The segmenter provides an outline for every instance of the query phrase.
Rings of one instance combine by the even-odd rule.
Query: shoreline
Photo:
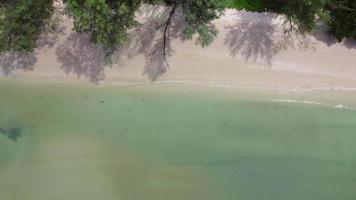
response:
[[[270,87],[258,87],[254,86],[228,83],[206,82],[198,81],[189,81],[185,80],[181,81],[174,80],[170,81],[142,82],[111,82],[103,81],[98,84],[88,84],[86,81],[56,80],[37,79],[1,78],[0,83],[4,81],[13,84],[26,84],[26,86],[30,83],[37,85],[48,86],[52,85],[70,87],[70,86],[91,87],[102,87],[106,88],[115,87],[121,87],[125,88],[132,87],[149,88],[160,91],[179,92],[187,90],[189,94],[196,92],[206,95],[206,93],[219,94],[224,94],[228,98],[232,97],[242,100],[271,103],[290,104],[298,104],[311,105],[334,109],[349,110],[356,111],[356,88],[323,88],[297,89]]]
[[[210,81],[188,80],[162,80],[151,82],[153,81],[101,81],[97,83],[88,82],[87,80],[77,79],[56,78],[50,77],[28,77],[24,76],[16,77],[10,77],[6,76],[4,77],[0,77],[1,81],[27,81],[36,83],[37,82],[41,83],[45,82],[49,84],[78,84],[91,86],[101,86],[99,85],[108,86],[112,85],[125,86],[139,86],[156,85],[173,84],[191,86],[198,86],[220,88],[235,89],[258,90],[262,91],[281,92],[315,92],[319,91],[332,92],[356,92],[356,87],[340,87],[336,86],[324,87],[311,87],[307,88],[299,87],[287,87],[289,86],[282,87],[279,85],[256,83],[246,84],[239,82],[235,82],[227,81],[229,82],[217,81]]]
[[[311,101],[320,99],[324,102],[331,102],[336,106],[339,101],[356,108],[356,44],[335,43],[333,39],[325,35],[309,35],[302,41],[296,38],[284,41],[280,36],[281,26],[280,16],[274,14],[227,10],[222,18],[214,22],[220,33],[212,45],[205,48],[195,45],[195,41],[183,41],[179,38],[172,38],[173,55],[168,58],[170,65],[167,69],[148,62],[145,53],[152,51],[152,45],[146,45],[155,35],[145,35],[139,31],[130,41],[141,39],[138,43],[129,43],[120,50],[118,62],[109,67],[102,63],[103,52],[99,47],[90,44],[87,36],[73,33],[71,19],[62,15],[63,21],[59,26],[59,31],[46,36],[53,39],[53,43],[49,44],[45,43],[34,54],[26,57],[15,55],[15,59],[0,59],[0,80],[12,80],[54,83],[63,83],[93,85],[161,85],[165,84],[186,85],[268,92],[287,96],[298,101]],[[302,45],[306,45],[303,50]]]

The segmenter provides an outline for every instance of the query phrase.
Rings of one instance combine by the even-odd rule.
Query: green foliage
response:
[[[327,2],[326,0],[226,0],[226,6],[232,8],[238,9],[240,10],[244,9],[248,11],[257,12],[263,12],[267,11],[285,15],[287,19],[291,22],[298,31],[303,32],[309,32],[315,30],[317,27],[319,19],[324,19],[326,14],[324,8]]]
[[[66,0],[67,7],[70,14],[74,20],[74,29],[78,32],[83,33],[87,33],[91,35],[91,41],[96,44],[100,44],[105,51],[107,60],[110,61],[112,54],[126,41],[128,34],[128,30],[134,27],[137,23],[135,19],[136,12],[141,4],[141,0],[123,0],[117,1],[95,0]]]
[[[135,15],[143,1],[137,0],[108,1],[104,0],[66,0],[67,7],[70,14],[74,19],[74,29],[79,32],[83,33],[87,33],[91,35],[91,41],[94,43],[101,44],[106,53],[106,57],[109,61],[115,51],[127,40],[128,30],[139,24],[135,19]],[[198,34],[197,42],[201,44],[203,47],[211,43],[217,35],[217,31],[211,23],[211,21],[219,17],[224,7],[220,0],[197,0],[193,1],[189,0],[179,0],[175,1],[169,0],[146,0],[144,3],[165,5],[172,8],[174,12],[173,14],[179,13],[184,15],[187,25],[184,32],[190,40],[194,34]],[[167,22],[166,26],[169,26],[170,22]]]
[[[254,12],[264,12],[267,7],[266,3],[265,1],[257,0],[226,0],[225,2],[225,6],[228,8],[232,8],[240,10],[244,10],[243,9]]]
[[[212,21],[220,17],[224,8],[244,9],[248,11],[263,12],[273,12],[285,15],[292,27],[303,33],[310,32],[317,29],[321,20],[330,26],[330,32],[340,41],[344,38],[356,38],[356,0],[64,0],[68,12],[74,21],[74,30],[80,33],[90,34],[91,42],[101,45],[105,52],[107,61],[111,61],[112,56],[119,47],[124,44],[128,37],[128,31],[138,25],[135,17],[139,9],[142,4],[162,5],[171,10],[166,22],[163,41],[165,47],[169,41],[167,30],[169,30],[170,22],[173,16],[178,15],[183,16],[186,23],[182,29],[187,39],[193,39],[196,34],[196,40],[203,48],[213,42],[218,33]],[[38,45],[38,40],[41,34],[49,23],[54,11],[53,0],[0,0],[0,53],[9,51],[32,52]]]
[[[322,0],[290,0],[282,6],[278,12],[287,16],[288,19],[294,24],[295,24],[298,30],[303,33],[308,32],[310,32],[318,28],[318,21],[322,18],[321,16],[326,13],[324,13],[324,7],[326,2]]]
[[[0,19],[0,52],[9,51],[19,51],[32,52],[37,46],[37,42],[39,38],[41,33],[46,25],[49,21],[52,15],[54,9],[52,0],[18,0],[14,1],[4,1],[0,3],[1,7]]]
[[[290,22],[295,25],[295,28],[300,32],[304,33],[313,31],[319,28],[318,26],[320,21],[322,21],[328,24],[331,34],[335,36],[340,43],[345,38],[351,38],[356,39],[356,0],[225,0],[225,6],[229,8],[233,8],[241,10],[244,9],[248,11],[261,12],[266,11],[273,12],[285,15]]]
[[[213,42],[213,41],[217,35],[218,31],[211,22],[214,20],[219,18],[224,8],[224,3],[220,0],[198,0],[194,1],[188,0],[183,0],[178,2],[178,6],[182,9],[181,10],[184,15],[187,25],[185,28],[184,32],[188,39],[192,39],[192,37],[196,32],[198,35],[197,42],[203,47],[208,45]]]
[[[329,12],[330,10],[331,19],[329,22],[330,30],[331,34],[332,34],[336,37],[339,42],[343,40],[345,38],[352,38],[356,40],[356,1],[354,0],[333,0],[328,6]]]

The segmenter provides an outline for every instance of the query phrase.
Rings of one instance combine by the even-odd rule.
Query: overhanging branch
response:
[[[165,61],[168,67],[169,65],[167,61],[167,54],[166,50],[167,48],[167,44],[169,40],[169,31],[168,31],[171,24],[172,18],[174,16],[176,8],[176,6],[173,6],[171,10],[168,18],[165,24],[165,26],[163,36],[163,56]]]

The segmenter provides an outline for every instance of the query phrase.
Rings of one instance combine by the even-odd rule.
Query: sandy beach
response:
[[[182,41],[176,28],[180,26],[177,18],[171,29],[172,46],[171,55],[168,59],[170,67],[164,67],[157,65],[163,61],[150,55],[154,48],[158,33],[150,23],[143,23],[141,29],[133,30],[133,36],[128,44],[120,50],[117,56],[119,60],[111,66],[105,66],[102,60],[103,56],[102,50],[88,42],[89,38],[85,35],[79,35],[71,31],[71,20],[65,16],[61,16],[62,21],[54,32],[46,34],[40,41],[40,48],[32,55],[24,55],[10,54],[2,57],[0,63],[2,77],[11,77],[17,79],[30,79],[54,81],[72,81],[91,82],[100,84],[109,83],[160,83],[165,82],[249,88],[267,88],[279,91],[320,90],[346,91],[354,94],[356,90],[356,41],[345,41],[339,44],[332,38],[324,34],[318,34],[297,39],[287,39],[283,36],[280,16],[272,14],[227,10],[224,16],[214,22],[219,31],[218,37],[213,44],[203,49],[192,41]]]
[[[281,17],[273,14],[240,12],[227,10],[224,16],[214,22],[219,31],[218,37],[210,47],[202,48],[193,41],[183,41],[180,30],[182,20],[176,15],[170,30],[171,45],[168,50],[168,65],[155,51],[159,45],[160,33],[156,28],[160,21],[146,21],[149,11],[139,18],[143,25],[132,31],[130,41],[117,52],[113,66],[106,66],[103,61],[104,53],[101,48],[90,43],[88,36],[72,32],[71,21],[67,16],[59,16],[62,20],[55,30],[44,35],[39,42],[41,46],[31,55],[7,54],[0,58],[0,200],[99,200],[136,199],[155,200],[234,200],[238,199],[261,200],[311,199],[316,200],[354,200],[356,195],[356,41],[337,42],[325,34],[302,37],[293,34],[291,38],[284,37]]]

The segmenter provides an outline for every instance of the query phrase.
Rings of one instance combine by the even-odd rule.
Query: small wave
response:
[[[354,110],[354,108],[350,106],[339,104],[337,105],[336,105],[332,108],[341,109],[345,109]]]
[[[352,107],[347,105],[338,104],[334,106],[328,105],[320,102],[312,101],[303,100],[285,99],[274,99],[273,102],[282,103],[289,103],[302,104],[317,105],[330,108],[339,109],[356,110]]]
[[[285,99],[276,99],[274,100],[273,101],[273,102],[284,103],[293,103],[308,104],[321,105],[325,105],[319,102],[311,101],[301,100]]]
[[[356,88],[350,87],[318,87],[313,89],[318,90],[324,90],[331,91],[329,90],[334,91],[343,91],[352,92],[356,92]]]

